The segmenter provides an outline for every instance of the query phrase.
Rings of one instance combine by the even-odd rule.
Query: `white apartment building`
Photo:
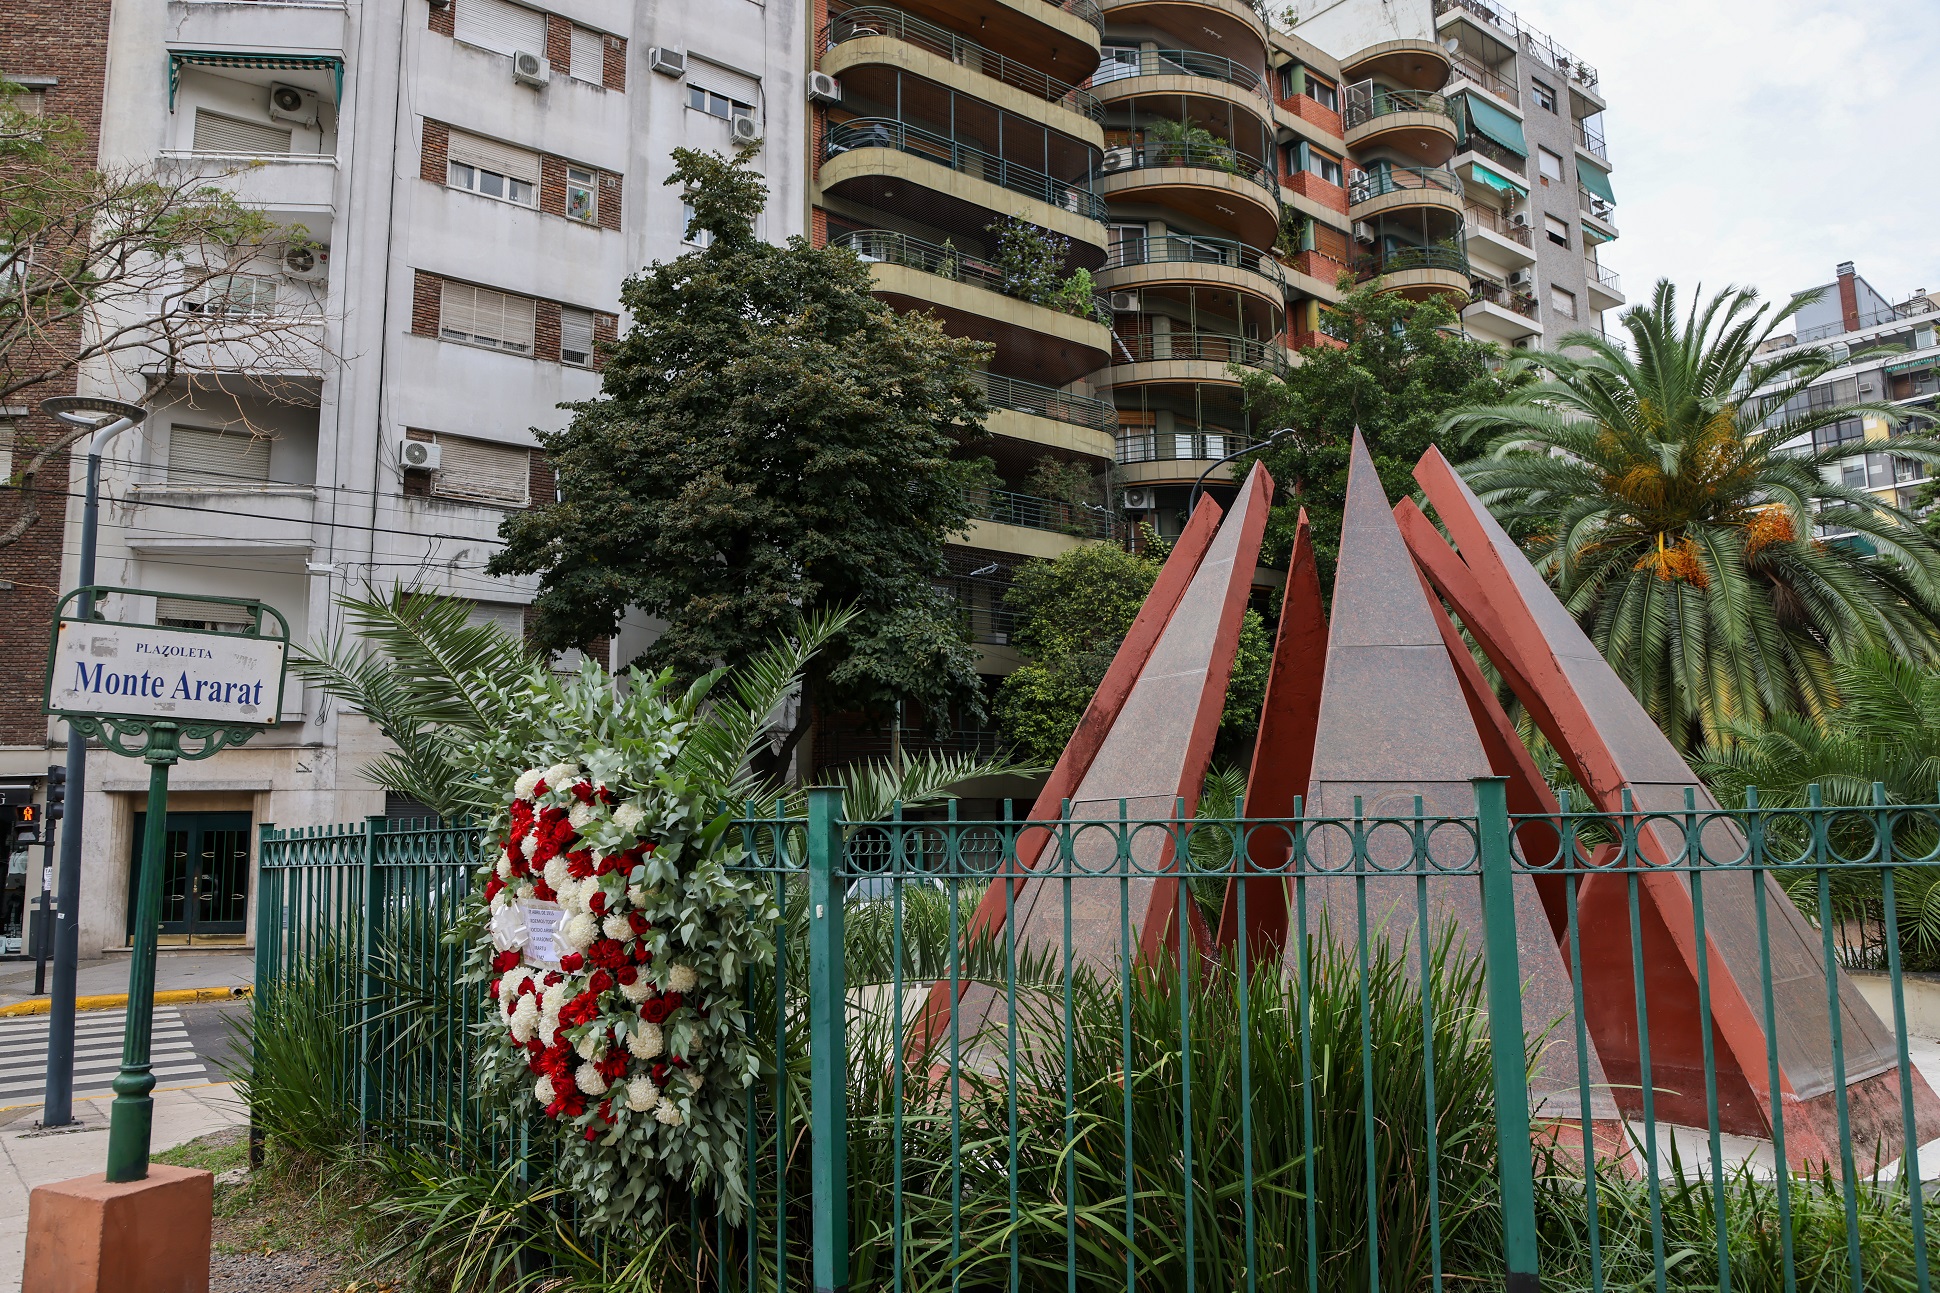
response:
[[[683,252],[683,198],[664,184],[675,147],[731,151],[738,138],[757,135],[771,198],[759,232],[776,241],[803,232],[806,213],[808,15],[774,0],[698,0],[671,6],[622,0],[407,0],[388,6],[332,0],[118,0],[113,11],[102,130],[103,161],[149,162],[209,175],[315,242],[236,279],[215,310],[315,312],[315,356],[273,377],[206,372],[166,386],[133,368],[91,374],[93,391],[144,402],[151,417],[115,443],[105,471],[97,582],[133,588],[260,598],[286,615],[296,642],[321,642],[342,631],[337,595],[399,581],[473,600],[480,616],[518,632],[534,584],[483,574],[505,514],[549,496],[553,486],[532,430],[564,425],[560,403],[597,394],[594,344],[623,328],[618,291],[629,272]],[[176,767],[172,781],[164,936],[218,944],[251,938],[254,845],[262,825],[299,826],[405,811],[358,775],[376,733],[292,681],[280,725],[239,749]],[[82,956],[127,942],[131,865],[147,770],[132,759],[92,753],[86,794]],[[182,622],[209,612],[156,597],[114,599],[109,616]],[[67,585],[75,580],[79,507],[70,512]]]

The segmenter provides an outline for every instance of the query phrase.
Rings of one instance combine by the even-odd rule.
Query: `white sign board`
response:
[[[277,722],[287,643],[282,640],[152,626],[64,620],[59,624],[49,685],[48,709],[54,712],[113,715],[190,722],[273,725]]]
[[[524,949],[527,962],[543,967],[554,969],[558,968],[559,955],[557,935],[564,916],[563,910],[555,903],[529,899],[520,901],[519,906],[522,912],[527,939]]]

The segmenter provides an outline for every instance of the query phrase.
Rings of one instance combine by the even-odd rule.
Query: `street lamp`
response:
[[[1209,465],[1196,479],[1185,514],[1188,520],[1194,512],[1206,478],[1216,468],[1225,464],[1242,455],[1260,450],[1295,431],[1294,427],[1283,427],[1267,435],[1264,439],[1235,450]]]
[[[82,812],[85,789],[86,740],[69,724],[66,753],[66,805],[60,841],[58,908],[53,936],[53,973],[49,1017],[49,1031],[42,1126],[63,1126],[72,1123],[71,1097],[78,948],[78,922]],[[67,424],[93,431],[89,441],[78,587],[92,587],[95,577],[101,458],[108,443],[121,432],[144,421],[148,412],[138,404],[100,397],[74,396],[44,400],[41,411]],[[91,595],[78,599],[83,619],[94,615]]]

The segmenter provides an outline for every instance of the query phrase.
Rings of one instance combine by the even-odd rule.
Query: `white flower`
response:
[[[559,940],[575,952],[584,952],[597,937],[598,924],[590,914],[580,914],[572,917],[564,922],[560,929]]]
[[[647,904],[645,891],[643,887],[638,885],[630,885],[626,891],[626,896],[630,905],[636,908],[645,908]]]
[[[533,858],[536,853],[539,841],[536,833],[526,835],[519,846],[524,857],[529,861]]]
[[[659,1100],[659,1091],[648,1077],[640,1076],[628,1080],[625,1086],[627,1107],[634,1112],[645,1112],[654,1108]]]
[[[607,938],[623,942],[633,937],[632,927],[626,916],[616,913],[606,915],[601,927]]]
[[[683,1116],[679,1108],[670,1100],[663,1097],[653,1110],[653,1115],[658,1122],[668,1126],[677,1126],[682,1124]]]
[[[607,1090],[607,1083],[594,1064],[586,1063],[579,1066],[575,1074],[575,1083],[579,1090],[590,1096],[603,1095]]]
[[[571,879],[564,856],[556,853],[544,866],[543,875],[548,886],[558,892],[561,886]]]
[[[630,801],[614,811],[612,817],[613,823],[623,831],[634,832],[646,820],[646,811],[635,802]]]
[[[550,1075],[542,1075],[534,1085],[534,1094],[540,1105],[550,1105],[556,1097],[556,1091]]]
[[[510,1022],[510,1028],[513,1038],[522,1045],[532,1040],[534,1033],[540,1022],[541,1012],[536,1000],[530,996],[521,996],[514,1008]]]
[[[573,995],[569,982],[563,978],[558,982],[544,987],[541,1008],[556,1015]]]
[[[501,1004],[509,1005],[519,993],[524,982],[531,978],[530,970],[518,966],[500,979],[499,993]]]
[[[586,910],[585,901],[589,891],[585,889],[585,882],[567,876],[562,885],[554,886],[555,900],[558,904],[569,916]]]
[[[550,791],[557,792],[563,790],[580,776],[578,764],[561,762],[544,770],[543,778]]]
[[[603,1030],[595,1029],[590,1031],[576,1043],[575,1049],[582,1059],[589,1061],[595,1061],[604,1049],[606,1038]]]
[[[568,812],[568,821],[576,831],[583,831],[598,815],[597,810],[591,805],[576,802]]]
[[[634,1057],[643,1060],[652,1060],[662,1053],[664,1046],[663,1034],[659,1025],[640,1019],[627,1035],[627,1048]]]
[[[513,875],[512,866],[509,856],[501,854],[495,869],[497,875],[503,881],[510,881]]]
[[[625,999],[636,1004],[643,1002],[646,998],[654,993],[654,985],[646,975],[640,975],[631,984],[622,984],[620,989]]]
[[[698,975],[691,966],[684,964],[675,964],[669,972],[667,981],[669,989],[674,992],[685,994],[693,991],[698,986]]]
[[[704,1081],[702,1076],[697,1070],[690,1068],[682,1071],[682,1075],[691,1092],[698,1092],[702,1086]]]
[[[519,775],[514,786],[515,797],[523,799],[531,797],[539,781],[544,778],[546,772],[542,769],[531,769]]]

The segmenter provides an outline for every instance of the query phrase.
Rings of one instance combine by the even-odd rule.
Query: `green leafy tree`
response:
[[[1301,352],[1301,363],[1282,376],[1250,371],[1244,379],[1255,426],[1296,430],[1234,466],[1239,479],[1255,460],[1264,461],[1279,487],[1264,546],[1267,560],[1279,565],[1289,553],[1299,508],[1308,510],[1323,589],[1330,592],[1337,553],[1353,431],[1361,430],[1390,499],[1414,492],[1412,470],[1422,453],[1437,440],[1437,428],[1452,409],[1500,402],[1527,380],[1518,365],[1492,372],[1496,348],[1454,335],[1458,317],[1440,300],[1417,302],[1377,290],[1377,283],[1348,291],[1328,317],[1327,330],[1342,345],[1311,347]],[[1453,459],[1462,456],[1456,446],[1443,446]]]
[[[568,428],[538,435],[558,476],[561,500],[508,518],[492,574],[539,574],[533,632],[543,647],[570,646],[610,633],[631,607],[666,624],[638,663],[690,678],[747,660],[802,615],[849,606],[855,617],[807,671],[801,717],[773,759],[783,761],[820,709],[885,711],[907,700],[940,719],[957,707],[982,717],[976,657],[946,596],[939,591],[945,540],[966,527],[978,464],[961,459],[961,446],[980,434],[986,405],[975,373],[985,348],[950,336],[928,315],[899,313],[873,296],[868,268],[847,249],[764,243],[753,232],[767,191],[746,160],[678,149],[668,184],[684,185],[695,212],[689,232],[710,234],[710,245],[628,279],[621,294],[633,325],[606,357],[602,395],[573,405]]]
[[[1841,467],[1878,444],[1852,440],[1819,449],[1814,432],[1862,414],[1893,426],[1901,413],[1891,405],[1853,404],[1786,412],[1814,380],[1847,361],[1820,347],[1790,347],[1761,356],[1759,347],[1813,296],[1800,295],[1775,309],[1748,290],[1726,290],[1680,317],[1674,286],[1660,280],[1650,302],[1622,315],[1634,352],[1583,330],[1562,338],[1576,353],[1537,354],[1551,379],[1519,390],[1511,401],[1461,411],[1445,421],[1447,433],[1491,435],[1487,457],[1466,469],[1477,494],[1526,541],[1533,560],[1660,727],[1686,752],[1727,737],[1732,724],[1792,713],[1821,717],[1837,702],[1836,657],[1883,649],[1916,661],[1940,659],[1940,545],[1892,502],[1840,483]],[[1895,438],[1891,452],[1916,461],[1940,463],[1940,443],[1921,435]],[[1817,526],[1852,536],[1822,541]]]
[[[1089,544],[1048,560],[1020,567],[1005,601],[1020,614],[1015,644],[1027,662],[1005,680],[994,703],[1000,727],[1021,756],[1046,765],[1055,762],[1074,730],[1162,568],[1166,550],[1148,530],[1144,553],[1134,554],[1112,544]],[[1247,610],[1221,722],[1219,752],[1242,761],[1247,755],[1263,697],[1272,648],[1263,618],[1252,609]]]

